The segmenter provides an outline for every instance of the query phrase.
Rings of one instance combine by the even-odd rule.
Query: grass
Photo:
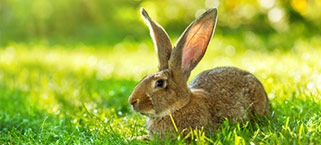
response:
[[[187,144],[183,137],[175,140],[162,140],[156,138],[148,142],[128,139],[148,134],[143,124],[147,118],[131,110],[126,100],[137,83],[144,75],[157,71],[157,61],[150,42],[143,43],[125,43],[119,44],[112,48],[98,47],[93,48],[89,46],[80,45],[73,48],[67,48],[60,46],[13,44],[0,49],[0,143],[9,144],[79,144]],[[283,49],[270,51],[246,49],[246,46],[236,40],[215,36],[204,58],[193,73],[192,77],[204,70],[218,66],[235,66],[253,73],[261,80],[270,98],[273,109],[273,114],[271,118],[260,123],[251,123],[243,125],[232,125],[225,121],[218,130],[205,136],[200,130],[193,132],[194,139],[190,144],[317,144],[321,142],[321,51],[320,36],[310,40],[300,39],[296,40],[292,49],[288,51],[279,51]]]

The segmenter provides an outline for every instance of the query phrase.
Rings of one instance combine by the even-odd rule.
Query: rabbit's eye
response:
[[[155,88],[163,88],[165,83],[163,79],[160,79],[156,81],[155,84]]]

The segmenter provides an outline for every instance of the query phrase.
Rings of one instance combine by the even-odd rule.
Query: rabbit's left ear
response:
[[[165,30],[156,22],[150,18],[148,14],[143,7],[142,9],[141,7],[141,13],[142,17],[147,24],[148,24],[152,38],[154,42],[155,48],[156,53],[157,53],[160,65],[159,66],[159,70],[167,69],[168,67],[168,61],[170,57],[172,48],[172,45],[169,37]]]
[[[217,18],[217,8],[212,8],[203,14],[190,24],[183,33],[178,40],[174,48],[170,58],[169,64],[169,68],[174,71],[172,72],[183,73],[185,81],[187,81],[191,71],[192,71],[202,58],[204,55],[210,40],[214,32],[216,22]],[[176,74],[181,75],[183,74]]]

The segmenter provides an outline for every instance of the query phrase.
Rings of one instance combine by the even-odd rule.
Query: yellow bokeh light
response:
[[[293,9],[302,15],[306,15],[307,13],[307,8],[308,4],[307,0],[291,0],[291,5]]]

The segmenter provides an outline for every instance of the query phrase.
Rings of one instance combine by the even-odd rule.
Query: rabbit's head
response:
[[[180,37],[173,48],[170,40],[165,30],[157,23],[150,18],[146,11],[142,7],[141,14],[143,18],[148,25],[155,45],[155,49],[159,60],[159,72],[154,73],[147,76],[137,85],[129,98],[129,102],[132,106],[134,110],[150,117],[162,117],[168,115],[174,111],[183,107],[188,103],[192,94],[187,85],[187,81],[192,70],[199,62],[205,53],[210,40],[214,32],[217,15],[217,9],[215,8],[210,9],[190,24]]]

